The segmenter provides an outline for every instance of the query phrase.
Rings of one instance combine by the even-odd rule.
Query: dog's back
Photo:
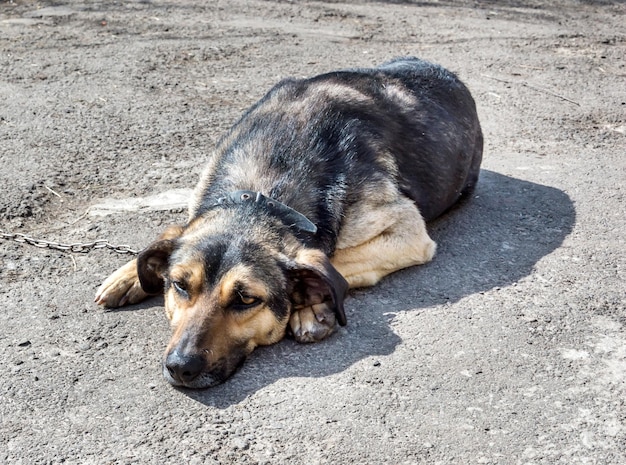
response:
[[[190,211],[191,218],[201,214],[226,192],[242,189],[262,192],[290,206],[305,215],[319,227],[313,243],[330,254],[333,250],[346,212],[365,198],[383,190],[391,182],[401,194],[413,200],[426,220],[436,218],[472,189],[477,180],[482,152],[482,136],[473,99],[465,86],[451,73],[436,65],[414,58],[400,58],[373,69],[357,69],[334,72],[307,79],[286,79],[278,84],[243,116],[219,143],[200,184]]]
[[[465,85],[453,74],[441,67],[415,58],[402,58],[382,65],[379,69],[389,76],[398,79],[415,98],[415,102],[410,102],[402,113],[403,123],[412,130],[408,133],[401,130],[397,133],[395,156],[401,188],[405,194],[416,202],[425,220],[434,219],[452,206],[462,197],[471,193],[476,184],[482,159],[483,139],[474,101]]]

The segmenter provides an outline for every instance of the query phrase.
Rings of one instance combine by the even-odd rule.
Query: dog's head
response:
[[[277,238],[263,234],[208,231],[202,228],[179,229],[171,238],[157,241],[141,252],[137,260],[138,273],[142,287],[149,293],[158,293],[164,288],[166,314],[171,323],[173,333],[164,355],[163,374],[172,385],[196,388],[203,388],[219,384],[231,375],[257,346],[275,343],[284,337],[289,318],[294,305],[303,306],[330,301],[340,324],[346,324],[343,303],[348,284],[333,267],[326,255],[319,250],[300,248],[291,257],[279,249]]]

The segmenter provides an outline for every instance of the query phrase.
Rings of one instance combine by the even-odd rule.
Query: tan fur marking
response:
[[[232,334],[234,338],[238,338],[243,340],[249,339],[252,345],[251,349],[259,345],[267,345],[277,341],[283,337],[286,324],[286,320],[280,323],[273,312],[268,307],[264,306],[251,312],[245,312],[240,315],[229,313],[224,322],[227,323],[229,334]]]
[[[297,252],[295,259],[296,262],[304,264],[322,266],[324,262],[327,258],[325,254],[321,251],[317,249],[303,248]]]
[[[284,94],[292,91],[289,86],[281,89],[274,94],[273,98],[264,105],[256,109],[254,117],[262,119],[264,114],[272,114],[278,112],[286,114],[291,118],[303,124],[307,124],[311,119],[311,115],[319,114],[319,107],[326,108],[330,101],[336,100],[344,102],[349,101],[357,103],[362,103],[371,102],[371,98],[350,86],[339,83],[333,83],[319,82],[306,89],[305,93],[296,100],[285,98]]]
[[[178,225],[170,225],[164,230],[158,238],[158,240],[174,239],[181,236],[183,232],[183,227]]]
[[[265,284],[259,281],[253,277],[250,269],[246,266],[240,264],[230,269],[222,279],[219,285],[219,295],[218,300],[220,305],[224,307],[229,304],[232,300],[235,289],[238,285],[243,285],[246,293],[251,296],[259,298],[263,300],[267,298],[269,291]]]
[[[358,90],[351,86],[338,83],[320,83],[317,85],[309,88],[305,98],[310,98],[321,99],[327,104],[328,99],[320,97],[323,96],[329,99],[336,99],[341,101],[345,101],[349,100],[354,102],[358,102],[362,103],[371,101],[370,97],[358,91]]]
[[[347,231],[348,236],[338,241],[343,247],[338,247],[331,260],[332,264],[344,277],[352,287],[374,286],[382,277],[395,271],[411,266],[425,263],[431,260],[435,254],[436,244],[428,235],[425,223],[419,211],[411,200],[403,198],[397,202],[374,210],[361,217],[350,215],[342,230]],[[366,230],[373,225],[377,227],[369,231],[379,232],[372,237],[363,234],[360,243],[354,232]]]
[[[178,281],[185,284],[192,304],[198,297],[202,291],[204,286],[205,276],[204,265],[199,261],[191,261],[175,265],[170,272],[170,279],[174,281]]]
[[[414,108],[417,104],[417,100],[415,96],[411,93],[406,90],[403,86],[387,83],[384,87],[384,93],[387,98],[392,101],[396,103],[403,108]]]
[[[389,153],[385,151],[380,151],[377,157],[377,161],[391,177],[396,178],[398,175],[398,170],[397,163],[394,157]],[[390,180],[386,180],[389,184],[393,185],[393,190],[397,192],[396,186],[392,184]]]
[[[357,246],[366,242],[379,235],[400,220],[402,216],[406,214],[407,208],[406,204],[402,202],[396,186],[390,180],[384,180],[369,188],[362,196],[362,200],[346,212],[340,233],[336,244],[337,249],[344,249]]]
[[[165,312],[168,319],[172,327],[175,328],[180,326],[181,320],[184,315],[183,309],[179,306],[176,298],[175,293],[172,289],[165,292],[164,299]],[[172,339],[173,341],[173,334],[169,344],[172,345]]]

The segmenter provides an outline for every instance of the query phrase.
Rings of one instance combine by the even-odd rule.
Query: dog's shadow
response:
[[[511,284],[530,274],[537,261],[557,248],[571,231],[575,220],[574,206],[568,195],[557,189],[520,180],[482,169],[480,182],[471,200],[429,225],[430,235],[439,244],[435,260],[426,265],[403,270],[387,278],[373,288],[353,291],[346,303],[348,326],[321,343],[303,346],[287,339],[273,346],[256,350],[237,373],[223,384],[206,390],[179,390],[190,397],[204,404],[222,408],[237,403],[258,390],[282,378],[295,377],[324,377],[342,371],[364,358],[392,353],[402,340],[391,329],[389,324],[394,312],[415,310],[456,301],[468,295]]]

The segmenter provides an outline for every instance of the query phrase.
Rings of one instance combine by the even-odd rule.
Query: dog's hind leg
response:
[[[331,259],[332,264],[347,280],[351,288],[371,286],[388,274],[407,267],[427,263],[432,259],[436,250],[436,244],[428,235],[425,222],[415,204],[407,198],[400,198],[394,203],[381,206],[366,213],[360,212],[358,218],[354,216],[346,226],[351,234],[344,240],[340,237],[337,249]],[[358,241],[354,231],[364,231]],[[370,230],[370,235],[364,232]]]
[[[332,265],[346,280],[350,287],[359,287],[372,286],[386,275],[403,268],[428,262],[434,255],[437,244],[428,236],[425,223],[415,204],[407,198],[397,198],[394,202],[377,206],[363,205],[347,216],[344,225],[345,234],[340,235],[337,249],[331,259]],[[290,331],[298,342],[315,342],[324,339],[335,330],[335,318],[327,302],[315,302],[318,304],[298,309],[292,313],[289,324]]]

